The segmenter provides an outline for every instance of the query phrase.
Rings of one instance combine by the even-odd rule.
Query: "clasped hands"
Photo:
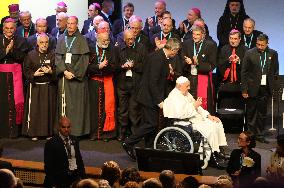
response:
[[[219,123],[220,121],[220,119],[218,118],[219,117],[213,116],[209,114],[207,117],[208,119],[214,122]],[[197,108],[202,105],[202,97],[198,97],[196,101],[194,103],[194,107]]]
[[[38,68],[36,72],[35,71],[34,76],[43,76],[45,74],[52,74],[52,70],[50,66],[43,66],[39,68]]]
[[[238,55],[237,57],[236,53],[235,55],[231,55],[229,58],[229,61],[233,63],[238,63],[240,59]]]
[[[127,69],[131,69],[134,65],[134,64],[133,60],[127,59],[126,64],[125,62],[122,66],[121,64],[121,68]]]
[[[187,64],[192,65],[190,64],[197,65],[198,64],[198,60],[197,56],[193,56],[192,59],[186,56],[184,56],[184,59]]]

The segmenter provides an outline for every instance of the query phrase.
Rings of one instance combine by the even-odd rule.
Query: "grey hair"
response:
[[[21,17],[25,15],[27,15],[31,17],[31,13],[28,11],[21,11],[19,15],[21,16],[19,17]]]
[[[39,42],[39,40],[43,37],[47,37],[48,41],[49,40],[49,36],[45,33],[40,33],[42,34],[38,34],[37,38],[37,42]]]
[[[165,49],[172,50],[179,50],[181,48],[181,44],[180,40],[179,40],[176,38],[171,38],[169,39],[168,39],[164,47]]]

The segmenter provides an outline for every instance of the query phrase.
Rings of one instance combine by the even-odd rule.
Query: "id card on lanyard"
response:
[[[73,38],[69,46],[68,47],[67,36],[65,36],[65,43],[67,51],[66,53],[65,62],[67,64],[71,64],[72,60],[72,53],[70,51],[74,42],[76,38],[76,37]]]
[[[266,51],[265,53],[264,51],[264,60],[262,60],[262,56],[260,54],[260,58],[261,70],[262,76],[261,81],[261,85],[265,86],[266,84],[266,79],[267,81],[266,77],[267,78],[266,74],[264,74],[264,69],[266,65],[267,55]]]

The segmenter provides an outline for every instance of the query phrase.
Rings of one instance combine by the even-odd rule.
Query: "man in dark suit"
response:
[[[244,20],[243,25],[243,29],[244,33],[242,34],[241,41],[244,45],[250,49],[256,47],[256,43],[257,37],[263,32],[256,30],[255,29],[255,21],[253,19],[249,18],[248,18]]]
[[[22,37],[27,38],[32,35],[35,34],[35,27],[34,22],[33,24],[31,18],[31,13],[28,11],[24,11],[20,13],[20,22],[23,24],[18,27],[17,27],[15,35],[17,35]]]
[[[94,30],[93,21],[94,18],[99,15],[99,14],[101,10],[101,6],[97,3],[92,3],[94,4],[89,5],[88,14],[88,19],[84,21],[84,24],[82,29],[81,34],[84,35],[93,30]]]
[[[48,26],[47,33],[49,33],[53,30],[52,29],[56,27],[56,23],[57,15],[58,13],[62,12],[66,13],[67,11],[67,5],[62,1],[63,2],[59,2],[58,1],[57,6],[55,10],[56,10],[56,15],[53,15],[49,16],[46,18]]]
[[[142,104],[143,118],[143,123],[139,127],[135,133],[125,140],[122,144],[128,155],[133,159],[135,159],[133,148],[135,144],[136,144],[144,138],[145,140],[145,147],[149,148],[153,147],[153,144],[157,129],[158,126],[159,110],[163,108],[163,100],[167,97],[166,89],[167,91],[167,78],[172,75],[173,71],[169,63],[169,59],[175,57],[178,52],[180,48],[180,41],[175,38],[169,38],[164,48],[158,50],[154,52],[147,57],[146,63],[140,86],[138,90],[137,98],[138,102]]]
[[[130,28],[129,21],[130,17],[133,15],[134,11],[134,5],[131,3],[127,3],[123,8],[123,14],[124,14],[123,18],[122,18],[115,20],[114,24],[113,25],[112,31],[114,36],[116,37],[116,35],[125,30]]]
[[[59,133],[46,142],[44,150],[44,167],[46,175],[44,183],[45,187],[54,187],[54,186],[63,188],[68,187],[75,181],[81,178],[85,178],[85,170],[84,165],[80,151],[79,147],[79,143],[76,137],[72,135],[70,135],[71,131],[71,124],[70,120],[66,117],[61,117],[59,121]]]
[[[260,34],[257,39],[256,46],[255,48],[248,50],[245,54],[242,66],[241,72],[242,94],[245,99],[247,99],[247,106],[246,110],[247,122],[248,130],[252,132],[256,135],[257,140],[261,142],[266,143],[267,141],[264,136],[264,130],[266,122],[267,108],[267,101],[270,94],[271,96],[274,86],[276,89],[275,79],[279,74],[279,69],[278,54],[275,50],[268,48],[268,36],[264,34]]]
[[[102,4],[102,9],[100,13],[100,17],[101,15],[104,19],[104,20],[110,24],[110,28],[112,28],[112,23],[113,23],[111,19],[110,18],[110,17],[112,14],[114,10],[114,2],[111,0],[104,0]]]

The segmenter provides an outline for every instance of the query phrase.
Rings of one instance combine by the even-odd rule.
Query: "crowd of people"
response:
[[[129,156],[135,160],[134,146],[144,138],[145,147],[152,148],[155,136],[158,130],[170,124],[170,118],[190,121],[194,129],[200,132],[207,140],[216,156],[224,157],[223,148],[227,143],[222,122],[215,116],[216,94],[220,85],[230,91],[233,87],[245,99],[247,128],[250,132],[241,134],[239,141],[244,141],[245,148],[233,152],[229,164],[249,156],[259,165],[260,156],[251,150],[252,140],[247,140],[252,132],[257,141],[267,143],[265,128],[268,98],[275,88],[275,80],[279,73],[278,52],[268,47],[269,39],[267,35],[255,29],[255,21],[247,15],[242,0],[227,0],[224,12],[217,25],[217,35],[219,44],[210,37],[209,30],[199,8],[190,8],[185,19],[176,27],[176,22],[167,9],[165,0],[157,0],[154,5],[154,15],[147,18],[144,25],[140,16],[134,14],[134,4],[126,3],[123,7],[123,17],[113,21],[109,18],[115,8],[112,0],[104,0],[102,4],[94,3],[89,5],[88,17],[80,33],[78,26],[79,20],[75,15],[68,15],[67,5],[63,2],[57,3],[56,14],[43,18],[37,18],[33,24],[31,12],[21,10],[18,4],[9,5],[9,15],[1,20],[0,51],[0,114],[0,137],[16,137],[23,135],[35,141],[44,138],[48,139],[45,149],[45,163],[54,162],[53,156],[48,154],[58,149],[55,145],[59,142],[65,146],[69,161],[60,162],[52,167],[46,164],[46,172],[60,173],[60,169],[68,167],[70,175],[75,178],[84,173],[82,159],[78,158],[79,147],[76,137],[70,137],[66,142],[64,134],[70,134],[70,126],[64,127],[72,122],[72,135],[79,137],[88,136],[91,141],[118,139]],[[234,169],[232,163],[228,172],[231,176],[242,174],[239,170],[239,162]],[[217,83],[213,83],[213,71],[217,68]],[[257,170],[255,177],[259,176],[259,166],[254,165]],[[48,180],[52,182],[56,179],[46,176]],[[59,168],[62,164],[66,167]],[[58,128],[60,133],[56,135]]]

